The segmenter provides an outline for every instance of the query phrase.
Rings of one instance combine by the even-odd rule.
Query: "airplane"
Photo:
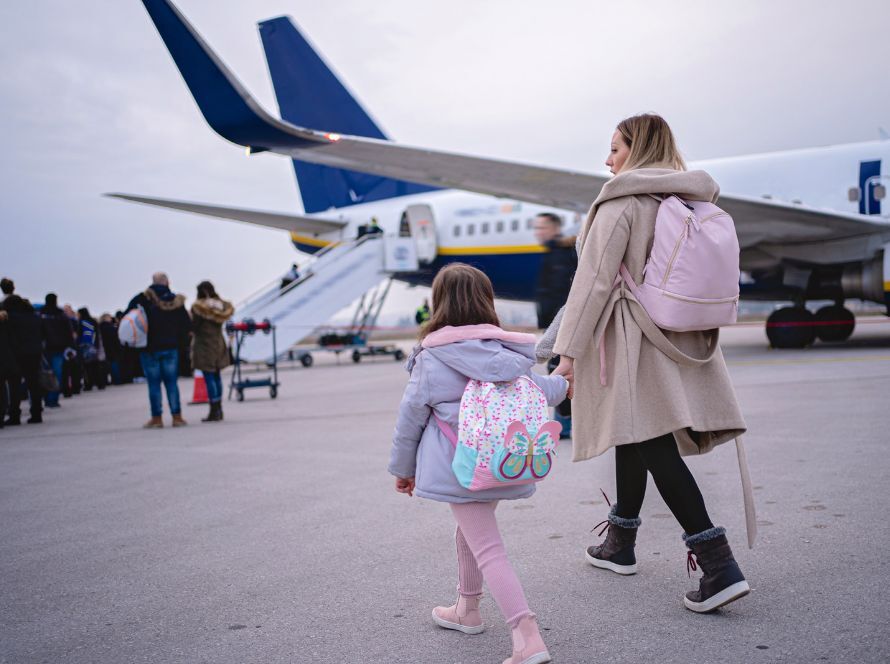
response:
[[[454,261],[473,263],[489,275],[499,298],[532,302],[542,249],[534,240],[532,225],[535,215],[550,210],[575,223],[586,212],[610,174],[572,171],[403,145],[390,140],[287,16],[259,22],[259,30],[282,119],[278,119],[261,107],[170,0],[142,1],[207,123],[218,135],[252,153],[272,152],[292,158],[305,214],[285,214],[125,194],[108,194],[131,201],[287,230],[297,250],[318,256],[351,240],[372,217],[378,219],[385,234],[411,238],[417,258],[415,268],[392,275],[408,284],[429,285],[439,269]],[[843,301],[854,298],[890,305],[890,207],[885,201],[889,176],[881,171],[890,158],[890,141],[876,141],[700,161],[688,166],[708,170],[721,185],[719,205],[733,216],[741,245],[742,298],[791,302],[770,315],[765,328],[772,347],[803,348],[816,340],[842,341],[852,334],[856,320]],[[815,313],[805,308],[808,300],[833,301]]]

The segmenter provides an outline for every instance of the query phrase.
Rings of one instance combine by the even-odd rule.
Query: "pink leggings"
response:
[[[451,503],[452,511],[457,522],[456,539],[459,579],[459,591],[462,595],[477,596],[482,593],[483,578],[487,584],[490,592],[509,625],[515,628],[523,617],[534,615],[529,608],[520,582],[507,557],[495,516],[496,502]]]

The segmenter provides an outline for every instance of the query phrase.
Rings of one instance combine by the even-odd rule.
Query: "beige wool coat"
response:
[[[573,434],[573,460],[578,461],[598,456],[614,446],[645,441],[673,432],[681,454],[701,454],[742,434],[746,430],[715,332],[671,332],[658,330],[624,284],[614,285],[623,261],[636,283],[642,283],[643,269],[653,243],[658,201],[649,194],[676,194],[688,199],[715,202],[720,189],[705,171],[678,171],[667,168],[643,168],[618,174],[605,185],[590,210],[579,237],[579,265],[557,332],[554,353],[574,359]],[[679,363],[650,341],[653,330],[664,341],[690,359]],[[604,342],[606,386],[601,385],[600,342]]]

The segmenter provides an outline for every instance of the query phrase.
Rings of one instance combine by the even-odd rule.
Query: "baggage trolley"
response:
[[[270,396],[274,400],[277,396],[279,384],[277,372],[277,361],[276,328],[268,319],[258,322],[251,319],[246,319],[239,322],[229,321],[225,324],[227,333],[235,336],[234,369],[229,387],[227,399],[230,401],[234,390],[238,401],[244,401],[244,390],[255,388],[268,387]],[[245,378],[242,373],[242,366],[244,362],[240,355],[242,346],[247,338],[259,332],[272,335],[273,347],[272,360],[266,364],[273,372],[272,377],[258,378]]]

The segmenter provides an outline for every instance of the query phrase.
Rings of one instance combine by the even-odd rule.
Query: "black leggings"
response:
[[[669,433],[661,437],[639,443],[616,446],[616,473],[617,495],[616,514],[623,518],[635,518],[639,516],[647,484],[647,472],[652,474],[658,491],[673,514],[687,534],[696,534],[713,527],[697,483],[679,453],[673,434]]]

